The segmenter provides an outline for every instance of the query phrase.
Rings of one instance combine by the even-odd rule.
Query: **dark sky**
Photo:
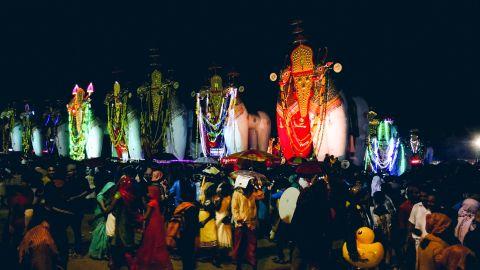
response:
[[[382,114],[394,117],[405,135],[410,127],[418,127],[433,139],[471,131],[478,127],[479,90],[479,0],[457,1],[434,0],[426,1],[218,1],[131,1],[127,3],[96,1],[103,4],[90,4],[86,1],[58,1],[47,4],[42,1],[11,1],[0,4],[1,54],[0,62],[2,103],[28,98],[34,101],[49,98],[68,98],[74,83],[84,84],[93,80],[97,91],[94,98],[103,100],[105,93],[111,89],[113,68],[117,66],[126,71],[122,77],[136,87],[145,78],[147,67],[147,48],[159,47],[163,69],[172,68],[185,96],[202,86],[210,75],[208,67],[213,63],[223,66],[222,73],[234,69],[241,74],[241,81],[247,90],[243,98],[250,110],[264,109],[272,115],[278,89],[276,84],[268,80],[269,73],[282,67],[285,56],[291,51],[292,28],[288,23],[294,18],[301,18],[310,45],[316,48],[328,46],[330,59],[343,63],[344,71],[335,76],[337,85],[349,95],[362,96]]]

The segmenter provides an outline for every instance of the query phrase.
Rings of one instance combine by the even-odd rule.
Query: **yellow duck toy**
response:
[[[383,245],[379,242],[373,243],[375,236],[374,231],[367,227],[362,227],[357,230],[356,235],[356,240],[357,248],[360,260],[356,262],[351,260],[348,251],[346,241],[343,245],[342,251],[344,259],[354,266],[360,269],[366,269],[375,267],[383,260],[384,254],[384,250]]]

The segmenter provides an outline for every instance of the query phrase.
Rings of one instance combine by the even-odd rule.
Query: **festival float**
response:
[[[200,143],[203,156],[208,157],[222,157],[226,155],[227,151],[224,131],[229,115],[234,113],[234,107],[238,92],[238,88],[231,86],[224,88],[222,78],[216,74],[210,78],[210,86],[202,89],[196,93],[193,93],[196,99],[196,106],[197,126],[198,128],[196,141]],[[240,128],[232,122],[230,125],[230,129],[227,133],[231,136],[239,138],[238,143],[238,148],[245,148],[248,142],[240,139],[245,130]],[[244,111],[238,118],[240,123],[241,121],[245,127],[246,119],[246,115]],[[235,143],[234,139],[231,145]],[[198,156],[196,152],[194,155]]]
[[[141,109],[140,117],[141,137],[141,142],[144,153],[147,158],[151,158],[154,155],[161,153],[171,153],[178,159],[183,159],[185,155],[187,135],[186,110],[183,104],[180,103],[177,96],[177,92],[179,87],[179,83],[168,78],[162,78],[162,74],[158,69],[154,69],[150,76],[150,82],[145,84],[138,88],[137,92],[140,99]]]
[[[238,89],[233,106],[229,112],[224,129],[224,134],[226,150],[228,155],[248,150],[248,149],[259,150],[264,152],[268,150],[271,128],[271,121],[269,115],[262,111],[258,111],[254,114],[249,113],[241,99],[239,94],[244,92],[244,86],[236,86],[234,79],[239,76],[235,71],[228,74],[230,78],[230,87]]]
[[[93,84],[90,83],[86,92],[76,84],[72,92],[73,98],[67,105],[68,118],[69,152],[70,157],[74,160],[83,160],[86,158],[95,158],[100,157],[102,148],[103,132],[98,122],[94,118],[91,106],[91,96],[94,91]]]
[[[20,114],[20,118],[22,123],[23,130],[22,139],[22,147],[25,154],[29,154],[33,152],[37,156],[43,156],[43,137],[42,130],[41,126],[36,123],[35,118],[35,111],[31,108],[29,104],[25,104],[24,111]]]
[[[129,159],[138,160],[142,159],[142,155],[139,120],[136,116],[134,111],[129,108],[128,104],[132,94],[125,90],[122,90],[119,83],[115,81],[113,88],[113,92],[108,94],[105,99],[105,104],[107,108],[107,129],[114,151],[112,151],[112,156],[117,157],[125,161]]]
[[[396,127],[391,119],[378,120],[376,112],[371,111],[369,114],[369,132],[367,148],[365,155],[365,169],[372,171],[375,173],[385,173],[391,175],[400,175],[404,173],[407,167],[407,164],[405,156],[405,148]]]
[[[271,73],[271,81],[279,77],[280,91],[276,107],[277,119],[277,129],[283,155],[288,160],[294,157],[310,158],[312,155],[321,161],[326,154],[333,155],[341,159],[345,158],[347,142],[347,115],[343,100],[333,84],[329,70],[333,70],[337,73],[341,71],[341,65],[326,61],[326,51],[315,63],[312,48],[304,44],[305,40],[300,34],[303,30],[297,27],[294,33],[299,34],[294,42],[295,46],[290,55],[290,64],[281,71],[279,76]]]
[[[15,127],[16,120],[15,119],[15,109],[11,106],[9,106],[1,112],[0,117],[2,128],[2,152],[4,153],[8,153],[8,152],[13,150],[12,143],[13,135],[12,137],[13,127]],[[21,140],[21,133],[19,133],[20,137],[20,142]]]
[[[410,166],[413,167],[421,166],[424,162],[426,149],[421,139],[419,130],[417,129],[411,129],[408,144],[407,150],[407,154]]]
[[[68,152],[63,153],[63,155],[60,154],[61,151],[67,148],[67,146],[58,144],[57,140],[59,128],[62,125],[66,126],[62,112],[59,105],[63,102],[59,100],[55,103],[48,104],[45,106],[45,110],[42,116],[43,126],[43,150],[46,154],[51,156],[57,154],[57,153],[61,156],[67,156]]]
[[[364,160],[366,148],[366,141],[368,136],[369,130],[369,123],[368,118],[369,108],[367,102],[361,97],[353,97],[348,100],[349,126],[349,136],[348,151],[350,159],[354,165],[362,167]]]

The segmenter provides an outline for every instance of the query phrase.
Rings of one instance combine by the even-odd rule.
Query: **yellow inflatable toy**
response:
[[[356,242],[360,260],[356,262],[352,261],[349,256],[346,243],[344,243],[342,250],[344,259],[354,266],[360,269],[366,269],[375,267],[383,260],[384,254],[384,250],[383,245],[379,242],[373,243],[375,236],[373,230],[367,227],[362,227],[357,230],[356,235]]]

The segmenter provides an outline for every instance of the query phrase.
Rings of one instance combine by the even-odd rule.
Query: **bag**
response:
[[[173,249],[177,249],[177,241],[181,238],[185,223],[185,218],[184,214],[190,207],[195,206],[189,202],[183,202],[176,208],[171,219],[169,221],[167,226],[166,237],[166,243],[168,248]]]
[[[109,213],[107,217],[106,224],[106,235],[109,237],[113,237],[115,234],[115,216],[111,213]]]

